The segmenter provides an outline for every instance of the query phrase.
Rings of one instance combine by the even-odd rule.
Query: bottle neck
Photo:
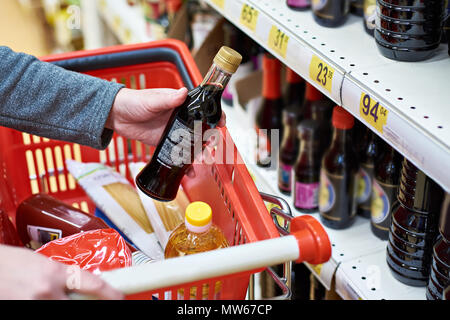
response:
[[[195,226],[191,224],[185,218],[185,225],[188,231],[195,233],[203,233],[209,231],[212,225],[212,221],[211,221],[207,224],[203,226]]]
[[[334,128],[334,130],[332,142],[332,146],[335,148],[343,148],[352,144],[352,137],[351,132],[353,132],[349,129],[342,129]]]
[[[219,67],[214,63],[213,63],[208,71],[201,84],[200,85],[201,87],[208,86],[214,86],[222,92],[228,83],[232,75],[232,74],[225,71]]]
[[[263,91],[262,93],[264,98],[269,99],[277,99],[281,97],[280,74],[280,70],[278,68],[274,67],[275,68],[270,68],[264,69],[263,74]]]

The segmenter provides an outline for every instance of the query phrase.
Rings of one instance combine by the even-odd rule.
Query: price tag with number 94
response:
[[[360,116],[369,124],[382,134],[383,132],[383,128],[386,124],[389,111],[378,102],[369,95],[362,92],[360,100]]]

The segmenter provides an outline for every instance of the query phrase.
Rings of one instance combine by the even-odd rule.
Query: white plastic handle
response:
[[[291,235],[255,242],[187,256],[168,259],[152,263],[104,272],[101,277],[115,288],[127,295],[139,293],[178,285],[250,270],[261,268],[282,263],[288,261],[296,260],[299,256],[299,249],[296,238]]]

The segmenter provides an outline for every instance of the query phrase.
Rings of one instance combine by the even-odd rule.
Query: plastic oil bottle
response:
[[[219,227],[212,223],[212,209],[206,202],[197,201],[189,204],[186,209],[185,214],[185,222],[179,225],[171,234],[165,249],[165,259],[188,255],[228,247],[228,243],[223,233]],[[219,295],[223,284],[219,281],[215,283],[214,294],[215,298]],[[209,285],[204,285],[202,289],[202,298],[207,299],[209,295]],[[193,286],[190,290],[190,299],[196,299],[197,295],[197,289]],[[182,300],[185,295],[182,288],[178,292]]]

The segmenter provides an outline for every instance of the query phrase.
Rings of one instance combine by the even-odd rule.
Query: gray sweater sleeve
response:
[[[6,47],[0,46],[0,125],[48,138],[67,141],[89,146],[98,149],[106,148],[112,137],[113,131],[104,127],[116,95],[123,85],[82,74],[65,70],[49,63],[42,62],[32,56],[21,53],[16,53]]]

